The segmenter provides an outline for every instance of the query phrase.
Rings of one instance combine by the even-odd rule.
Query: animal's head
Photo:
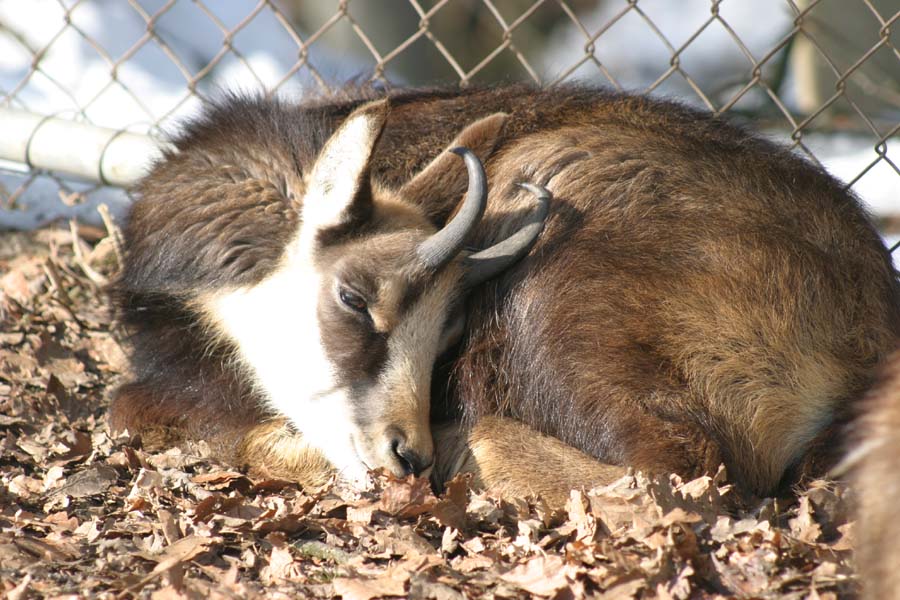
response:
[[[429,198],[411,197],[446,179],[443,172],[460,159],[444,152],[401,190],[381,189],[370,182],[369,163],[387,116],[386,102],[364,105],[348,117],[328,141],[304,179],[300,225],[277,270],[258,285],[217,294],[206,303],[206,311],[236,343],[241,361],[273,407],[288,417],[311,445],[318,447],[347,478],[360,479],[368,469],[383,467],[397,475],[424,472],[432,463],[433,447],[429,424],[431,375],[435,358],[461,335],[463,323],[462,301],[466,290],[504,270],[529,249],[543,225],[548,199],[543,189],[525,186],[540,199],[539,208],[525,227],[498,245],[471,255],[463,250],[468,233],[477,225],[485,208],[487,185],[482,165],[472,152],[457,147],[454,151],[465,159],[469,187],[455,216],[439,231],[422,210]]]

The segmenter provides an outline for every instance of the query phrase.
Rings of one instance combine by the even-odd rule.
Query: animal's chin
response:
[[[341,465],[335,465],[337,469],[340,480],[353,486],[362,489],[368,487],[371,481],[369,473],[372,469],[363,458],[357,443],[355,435],[350,435],[350,441],[352,452],[352,456],[350,456],[347,464]]]
[[[343,468],[338,473],[338,480],[360,490],[368,489],[371,485],[371,477],[367,468],[361,464]]]
[[[360,488],[368,488],[372,481],[371,472],[380,468],[399,477],[403,476],[396,472],[395,465],[385,464],[381,458],[371,452],[366,452],[367,446],[365,441],[358,441],[363,434],[351,435],[352,456],[355,460],[351,464],[339,469],[339,476],[342,480]]]

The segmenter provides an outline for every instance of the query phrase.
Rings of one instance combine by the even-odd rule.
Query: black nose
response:
[[[397,458],[404,472],[404,476],[411,474],[418,476],[432,465],[433,459],[431,456],[425,457],[420,454],[406,445],[404,441],[400,439],[394,439],[391,446],[393,453]]]

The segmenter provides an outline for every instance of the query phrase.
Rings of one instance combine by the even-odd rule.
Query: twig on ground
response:
[[[70,219],[69,226],[72,238],[72,244],[76,263],[90,280],[95,284],[102,287],[107,285],[109,281],[106,277],[95,270],[89,265],[85,259],[82,247],[82,243],[78,235],[75,221]]]
[[[50,290],[53,297],[63,309],[67,312],[70,317],[80,328],[85,329],[85,325],[75,312],[70,298],[67,295],[62,285],[58,271],[50,258],[43,262],[42,267],[52,286]]]
[[[121,230],[115,222],[110,212],[108,207],[105,203],[101,203],[97,209],[100,214],[109,235],[112,240],[117,261],[117,265],[120,269],[124,263],[123,238]]]

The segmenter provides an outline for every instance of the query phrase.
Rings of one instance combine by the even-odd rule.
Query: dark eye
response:
[[[367,303],[361,296],[345,288],[341,288],[339,292],[339,297],[342,303],[353,310],[359,312],[363,312],[367,311]]]

